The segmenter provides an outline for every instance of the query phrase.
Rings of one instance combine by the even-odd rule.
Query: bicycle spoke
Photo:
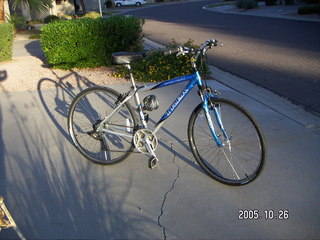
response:
[[[235,175],[236,175],[237,179],[241,179],[240,178],[235,169],[232,162],[232,158],[231,149],[229,149],[230,154],[230,158],[228,157],[224,149],[222,149],[223,152],[226,158],[226,159],[228,162],[231,168]]]

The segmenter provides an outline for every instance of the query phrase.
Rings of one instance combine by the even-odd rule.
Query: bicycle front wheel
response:
[[[132,142],[134,129],[136,125],[136,117],[130,104],[126,102],[116,111],[111,115],[110,115],[117,107],[116,103],[120,94],[115,90],[105,87],[92,87],[80,92],[73,101],[70,107],[68,117],[68,130],[73,142],[80,153],[88,159],[96,163],[105,165],[109,164],[113,164],[123,160],[132,152],[133,148]],[[97,128],[102,125],[100,123],[107,118],[108,120],[104,122],[103,127],[99,129]]]
[[[262,169],[265,157],[265,142],[264,137],[255,119],[241,106],[229,100],[216,98],[211,98],[210,101],[209,113],[217,136],[223,144],[218,146],[210,130],[207,118],[201,104],[196,107],[190,118],[188,128],[188,136],[190,147],[195,158],[203,170],[211,177],[225,184],[232,185],[241,185],[246,184],[255,179]],[[224,133],[218,123],[220,118],[228,138],[226,138]],[[216,114],[213,110],[216,109]]]

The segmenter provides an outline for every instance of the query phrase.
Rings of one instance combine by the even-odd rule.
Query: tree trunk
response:
[[[84,0],[80,0],[80,3],[83,13],[86,13],[86,8],[85,7]]]
[[[5,22],[5,18],[4,7],[4,0],[0,0],[0,23]]]

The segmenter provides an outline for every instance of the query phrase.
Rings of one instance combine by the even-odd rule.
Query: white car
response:
[[[131,5],[135,6],[133,5],[137,6],[141,6],[142,4],[146,4],[146,1],[144,0],[113,0],[114,3],[116,7],[127,6],[133,6]]]

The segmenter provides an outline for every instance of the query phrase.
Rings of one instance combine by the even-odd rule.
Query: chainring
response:
[[[147,144],[149,143],[150,146],[153,151],[155,150],[158,144],[158,141],[156,136],[153,132],[148,129],[143,129],[145,128],[141,129],[140,129],[135,132],[133,141],[136,148],[136,149],[142,153],[148,154],[148,151],[146,145]]]

